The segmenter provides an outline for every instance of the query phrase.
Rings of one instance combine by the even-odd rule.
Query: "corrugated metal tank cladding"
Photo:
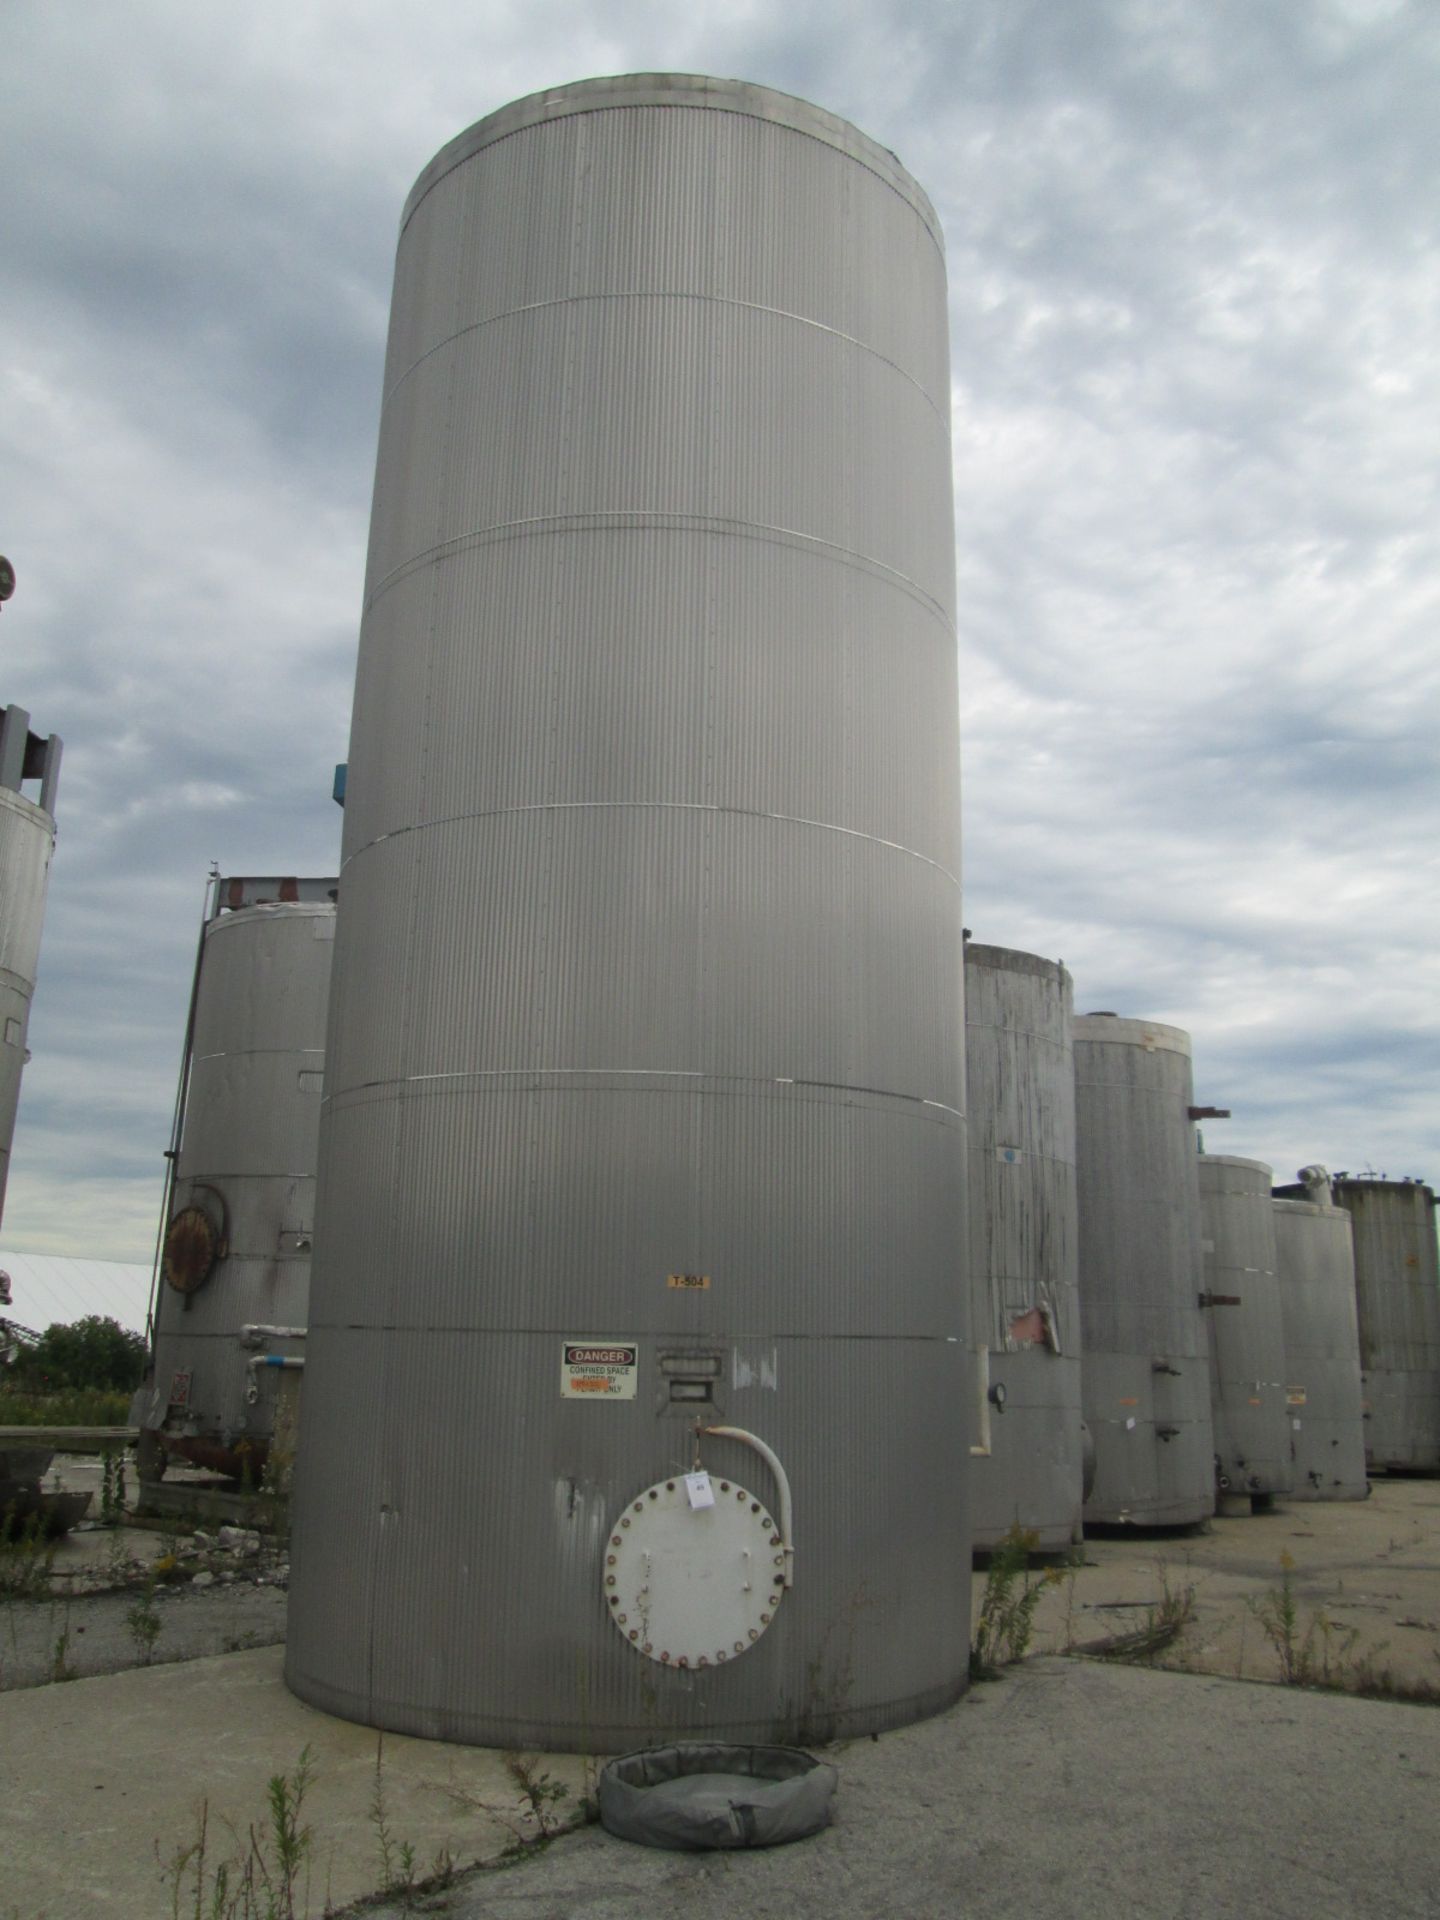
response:
[[[1189,1036],[1170,1025],[1090,1014],[1074,1020],[1083,1407],[1096,1447],[1096,1480],[1084,1511],[1087,1523],[1188,1524],[1214,1511],[1214,1476],[1207,1337],[1199,1300],[1203,1280],[1196,1141],[1188,1111],[1193,1099]]]
[[[893,156],[818,108],[736,82],[647,75],[562,88],[506,108],[445,149],[412,194],[399,249],[352,739],[287,1676],[302,1697],[339,1714],[411,1732],[506,1745],[631,1744],[683,1729],[754,1738],[885,1727],[931,1711],[963,1690],[968,1660],[968,1369],[963,1291],[964,1079],[946,287],[934,213]],[[606,1542],[627,1500],[695,1459],[695,1418],[742,1427],[775,1449],[794,1489],[795,1585],[746,1657],[683,1672],[630,1646],[606,1607]],[[636,1349],[613,1394],[561,1395],[566,1342]],[[744,1443],[702,1440],[704,1463],[774,1502],[770,1470]]]
[[[254,1356],[303,1357],[304,1340],[269,1336],[242,1343],[244,1326],[306,1327],[318,1136],[335,909],[331,904],[273,904],[219,914],[205,926],[200,954],[182,1131],[169,1207],[169,1222],[193,1208],[205,1215],[227,1248],[190,1292],[162,1283],[156,1303],[154,1397],[145,1422],[167,1452],[227,1471],[259,1473],[266,1463],[281,1389],[280,1369],[248,1367]]]
[[[1340,1178],[1334,1188],[1336,1202],[1348,1212],[1353,1224],[1357,1314],[1366,1411],[1366,1451],[1368,1463],[1377,1470],[1434,1470],[1440,1467],[1440,1297],[1434,1192],[1422,1182]]]
[[[1368,1494],[1351,1220],[1344,1209],[1301,1200],[1275,1199],[1273,1205],[1284,1342],[1291,1457],[1290,1499],[1358,1500]]]
[[[1263,1497],[1287,1491],[1291,1478],[1282,1321],[1276,1263],[1270,1166],[1254,1160],[1203,1154],[1198,1162],[1206,1318],[1208,1328],[1217,1484],[1220,1493]]]
[[[971,1501],[976,1547],[993,1547],[1014,1524],[1037,1534],[1041,1550],[1060,1550],[1081,1536],[1082,1448],[1071,979],[1063,965],[1026,953],[969,942],[965,950],[971,1312],[973,1341],[988,1350],[988,1385],[1004,1390],[1004,1405],[989,1415],[989,1451],[972,1468]]]
[[[0,785],[0,1216],[3,1208],[21,1080],[27,1057],[28,1021],[37,972],[50,861],[55,842],[55,824],[51,815],[18,793]]]

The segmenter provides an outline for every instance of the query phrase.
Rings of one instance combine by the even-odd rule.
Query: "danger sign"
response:
[[[562,1343],[561,1397],[635,1399],[637,1390],[638,1351],[634,1341],[595,1338],[573,1338]]]

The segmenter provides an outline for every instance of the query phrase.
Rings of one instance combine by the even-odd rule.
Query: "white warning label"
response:
[[[638,1352],[634,1341],[597,1338],[574,1338],[563,1341],[561,1391],[563,1397],[635,1399],[637,1390]]]

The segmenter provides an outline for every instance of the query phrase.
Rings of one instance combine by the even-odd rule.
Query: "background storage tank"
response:
[[[966,1685],[970,1565],[964,1229],[963,1033],[947,308],[940,230],[924,195],[891,154],[831,114],[759,87],[690,76],[638,76],[570,85],[513,104],[459,136],[420,176],[399,245],[351,745],[287,1660],[291,1687],[323,1709],[408,1732],[508,1745],[637,1744],[683,1728],[752,1739],[884,1727],[937,1709]]]
[[[1289,1489],[1290,1455],[1283,1339],[1269,1165],[1253,1160],[1206,1154],[1199,1159],[1204,1295],[1209,1342],[1211,1398],[1218,1494],[1268,1504],[1271,1496]]]
[[[156,1479],[170,1456],[259,1484],[274,1445],[293,1454],[293,1415],[307,1319],[317,1146],[336,893],[334,879],[223,878],[212,885],[202,930],[182,1072],[162,1256],[154,1307],[153,1376],[142,1420],[141,1476]]]
[[[1363,1382],[1367,1463],[1376,1471],[1440,1470],[1440,1283],[1433,1190],[1421,1182],[1341,1177],[1334,1184],[1334,1200],[1350,1214],[1353,1228],[1357,1312]]]
[[[1358,1332],[1356,1318],[1353,1247],[1350,1215],[1343,1209],[1309,1200],[1275,1199],[1274,1206],[1277,1270],[1280,1286],[1291,1449],[1291,1499],[1361,1499],[1367,1495]]]
[[[992,1548],[1014,1524],[1035,1533],[1041,1550],[1060,1550],[1081,1537],[1082,1448],[1071,979],[1064,966],[1036,955],[971,942],[965,949],[971,1305],[972,1335],[980,1354],[984,1450],[972,1469],[971,1502],[976,1548]]]
[[[29,714],[13,705],[0,710],[0,1218],[3,1213],[13,1134],[27,1049],[29,1013],[36,978],[50,862],[55,842],[54,808],[62,745],[57,736],[42,737],[29,732]],[[40,783],[33,799],[21,790],[27,780]]]
[[[1189,1036],[1170,1026],[1094,1013],[1074,1020],[1083,1408],[1095,1444],[1096,1478],[1085,1508],[1086,1523],[1183,1524],[1201,1520],[1214,1510],[1214,1476],[1207,1337],[1199,1301],[1202,1284],[1198,1179]]]

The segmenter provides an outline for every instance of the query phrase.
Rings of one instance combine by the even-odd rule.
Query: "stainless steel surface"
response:
[[[1272,1168],[1255,1160],[1209,1154],[1200,1156],[1198,1169],[1217,1488],[1222,1494],[1261,1496],[1287,1492],[1291,1474],[1283,1337],[1271,1191]]]
[[[992,1548],[1014,1524],[1035,1533],[1041,1550],[1062,1550],[1080,1537],[1082,1500],[1081,1366],[1075,1162],[1075,1112],[1071,978],[1063,966],[1035,955],[971,942],[965,948],[969,1233],[973,1341],[989,1348],[989,1383],[1005,1390],[1004,1408],[989,1421],[990,1453],[972,1466],[971,1501],[976,1548]]]
[[[1207,1337],[1199,1299],[1203,1279],[1195,1130],[1187,1114],[1193,1100],[1189,1037],[1176,1027],[1090,1014],[1074,1020],[1083,1409],[1096,1447],[1096,1480],[1085,1510],[1086,1523],[1156,1525],[1193,1523],[1214,1511],[1214,1476]]]
[[[1346,1178],[1335,1181],[1335,1201],[1350,1214],[1353,1225],[1357,1316],[1365,1405],[1366,1460],[1373,1470],[1440,1470],[1440,1269],[1437,1265],[1435,1195],[1420,1182]]]
[[[1362,1499],[1368,1494],[1351,1220],[1346,1210],[1302,1200],[1273,1200],[1285,1357],[1291,1452],[1291,1499]]]
[[[412,195],[399,250],[350,757],[287,1677],[315,1705],[394,1729],[500,1745],[635,1744],[678,1729],[757,1739],[881,1727],[933,1710],[965,1687],[968,1649],[967,1379],[963,1288],[964,1079],[946,293],[934,216],[892,156],[818,108],[739,83],[643,75],[560,89],[507,108],[445,149]],[[607,1624],[598,1559],[618,1504],[692,1461],[694,1420],[741,1425],[773,1446],[795,1488],[796,1586],[760,1644],[716,1673],[659,1672]],[[564,1340],[635,1342],[636,1395],[561,1399]],[[753,1476],[754,1455],[718,1436],[700,1443],[710,1470]]]
[[[167,1216],[172,1221],[192,1210],[214,1220],[224,1251],[192,1292],[161,1284],[156,1307],[154,1402],[144,1422],[168,1450],[201,1464],[245,1468],[258,1480],[272,1439],[278,1376],[272,1369],[248,1370],[255,1349],[241,1335],[248,1323],[304,1327],[307,1315],[318,1129],[335,908],[318,904],[277,904],[217,913],[206,925],[202,942],[182,1132]],[[185,1405],[170,1404],[175,1375],[189,1375]],[[299,1342],[271,1340],[266,1350],[302,1354]]]
[[[0,1218],[3,1210],[22,1075],[27,1058],[28,1021],[37,972],[49,869],[55,838],[55,824],[51,815],[16,791],[0,785]]]

